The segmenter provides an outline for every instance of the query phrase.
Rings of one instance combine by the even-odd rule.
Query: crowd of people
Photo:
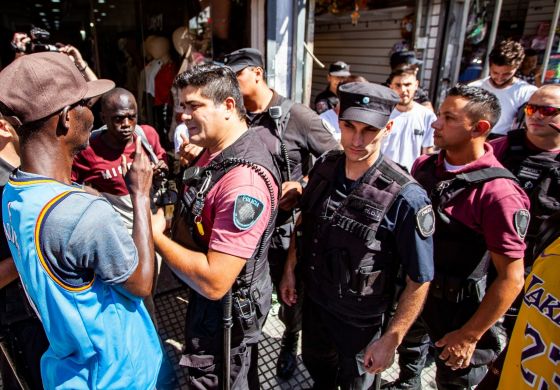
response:
[[[556,263],[560,256],[560,85],[533,86],[522,44],[508,40],[496,44],[490,55],[490,77],[451,88],[436,112],[416,76],[421,63],[411,51],[391,55],[391,73],[384,85],[369,82],[340,60],[330,65],[327,88],[317,96],[312,109],[282,96],[267,85],[263,55],[251,47],[228,53],[222,63],[201,65],[177,74],[174,84],[182,112],[173,150],[165,152],[156,128],[139,122],[135,95],[108,80],[98,79],[76,49],[21,55],[0,72],[0,161],[3,229],[0,268],[1,375],[6,388],[112,388],[157,389],[178,388],[173,371],[185,369],[188,389],[259,389],[258,347],[275,290],[280,299],[279,317],[285,326],[275,370],[278,377],[289,380],[297,366],[297,346],[301,332],[302,358],[316,389],[421,389],[421,373],[430,354],[435,361],[437,389],[492,389],[553,388],[560,385],[557,366],[560,354],[560,273]],[[153,296],[163,261],[190,290],[181,362],[172,367],[162,348]],[[391,366],[398,350],[399,378],[392,382],[381,381],[381,373]],[[93,131],[93,104],[99,104],[102,127]],[[181,168],[175,177],[170,160],[176,151]]]

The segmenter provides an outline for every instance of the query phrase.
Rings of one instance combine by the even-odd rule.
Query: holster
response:
[[[453,303],[460,303],[468,299],[474,298],[478,302],[480,302],[484,296],[486,288],[486,277],[483,277],[477,280],[467,279],[467,280],[447,275],[436,274],[430,286],[429,294],[435,298],[444,300]]]

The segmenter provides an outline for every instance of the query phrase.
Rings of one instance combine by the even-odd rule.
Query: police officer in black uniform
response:
[[[270,308],[272,289],[267,258],[267,253],[279,196],[280,179],[269,152],[262,145],[259,136],[245,123],[245,111],[235,74],[227,67],[208,65],[198,67],[178,75],[175,82],[180,91],[181,103],[185,110],[183,118],[188,128],[190,141],[205,149],[184,175],[185,188],[172,231],[175,242],[164,235],[165,221],[162,210],[153,218],[154,243],[158,251],[171,267],[192,289],[187,313],[185,349],[181,364],[186,367],[189,389],[221,389],[229,378],[232,389],[259,389],[257,365],[258,345],[264,320]],[[231,329],[229,341],[227,332],[223,328]]]
[[[297,229],[298,261],[295,255],[295,240],[292,244],[281,286],[282,298],[291,304],[303,298],[303,359],[317,389],[368,389],[374,381],[374,376],[391,366],[396,348],[421,310],[433,273],[433,257],[432,234],[434,230],[434,215],[426,193],[406,171],[380,153],[381,141],[391,130],[390,114],[400,98],[387,87],[369,83],[349,83],[339,87],[341,141],[344,151],[333,151],[320,158],[314,166],[301,202],[301,223]],[[295,288],[294,273],[296,262],[304,276],[304,296]],[[391,310],[396,304],[396,313]]]
[[[351,75],[349,65],[342,61],[336,61],[329,66],[327,78],[328,84],[325,90],[318,94],[315,99],[315,111],[319,114],[328,110],[333,109],[338,105],[339,101],[336,93],[338,85]]]
[[[280,168],[282,179],[282,196],[279,203],[279,212],[268,257],[270,263],[272,280],[277,289],[282,275],[297,210],[296,206],[306,182],[306,177],[310,168],[310,156],[318,157],[327,151],[340,148],[338,144],[319,116],[309,108],[284,97],[268,87],[265,80],[263,57],[257,49],[245,48],[226,55],[224,61],[237,75],[246,109],[249,126],[257,131],[272,154],[276,164]],[[286,327],[283,335],[281,349],[277,363],[277,373],[280,378],[289,379],[297,366],[296,353],[298,333],[301,328],[301,309],[298,304],[290,308],[281,303],[279,317]]]

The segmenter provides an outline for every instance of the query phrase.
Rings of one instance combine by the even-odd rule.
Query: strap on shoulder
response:
[[[499,178],[503,178],[512,180],[517,182],[517,178],[508,170],[504,168],[496,167],[490,167],[474,171],[458,174],[454,177],[469,184],[477,184],[482,183],[493,180]]]

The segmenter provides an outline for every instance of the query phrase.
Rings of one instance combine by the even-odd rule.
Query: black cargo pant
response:
[[[446,300],[429,295],[419,320],[414,325],[412,333],[408,333],[398,352],[405,350],[404,356],[399,355],[399,366],[405,369],[405,375],[409,375],[419,368],[418,376],[425,361],[428,346],[425,335],[427,331],[432,342],[440,340],[444,335],[461,327],[471,318],[479,306],[479,302],[472,299],[466,299],[459,303],[453,303]],[[500,351],[500,344],[497,327],[493,326],[490,330],[486,332],[478,342],[469,367],[463,369],[453,370],[444,364],[445,362],[438,358],[443,349],[436,347],[436,382],[439,390],[451,390],[468,389],[477,385],[483,378],[487,371],[487,366],[496,358]]]
[[[325,310],[306,295],[303,306],[302,343],[302,353],[303,361],[314,382],[314,389],[321,390],[341,389],[346,390],[365,390],[370,388],[373,383],[375,376],[366,372],[363,367],[363,353],[368,344],[379,337],[381,328],[381,316],[378,321],[372,321],[372,327],[358,327],[347,324],[325,311]]]
[[[222,301],[211,301],[192,291],[187,312],[185,338],[185,349],[180,364],[187,368],[187,381],[189,389],[220,389],[222,384],[223,356],[223,306]],[[232,390],[259,389],[258,368],[257,364],[258,352],[258,344],[262,331],[262,327],[270,307],[272,288],[269,276],[266,274],[266,279],[260,283],[254,283],[253,291],[257,290],[260,297],[255,301],[256,320],[252,328],[244,328],[238,316],[233,312],[233,324],[231,340],[230,381]]]
[[[285,326],[284,334],[295,334],[301,330],[302,316],[302,299],[300,299],[292,306],[285,305],[281,300],[279,286],[282,278],[287,257],[290,240],[294,224],[288,223],[276,227],[271,240],[271,245],[268,253],[268,257],[272,282],[279,297],[280,303],[279,319]],[[301,294],[302,287],[299,275],[295,275],[298,283],[297,290],[300,297],[304,295]]]

